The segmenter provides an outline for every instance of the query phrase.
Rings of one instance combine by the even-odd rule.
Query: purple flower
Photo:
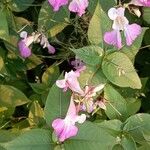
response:
[[[75,70],[76,68],[76,71],[74,71],[79,73],[79,74],[86,69],[85,63],[79,59],[74,59],[76,60],[71,61],[71,65],[72,65]]]
[[[67,114],[65,118],[66,119],[62,119],[60,118],[56,119],[52,122],[52,126],[54,129],[54,131],[58,138],[60,142],[62,142],[67,139],[69,138],[77,135],[78,129],[75,125],[76,121],[77,122],[82,124],[86,119],[86,115],[85,114],[79,115],[81,116],[77,115],[76,107],[72,98],[72,96],[70,102],[70,103]]]
[[[67,5],[68,1],[69,0],[48,0],[49,4],[52,6],[54,11],[58,11],[59,10],[61,6],[66,5]]]
[[[72,0],[72,2],[70,2],[69,6],[69,10],[73,12],[76,12],[80,17],[85,13],[85,9],[87,8],[89,3],[88,0]]]
[[[20,53],[20,55],[24,58],[25,58],[29,57],[32,53],[31,54],[31,49],[29,47],[34,41],[34,36],[27,36],[27,32],[24,31],[20,33],[20,37],[23,38],[18,42],[18,46]]]
[[[122,46],[121,34],[120,31],[124,31],[124,35],[126,39],[126,43],[128,46],[132,45],[133,42],[141,32],[142,31],[140,26],[139,25],[134,23],[134,24],[129,25],[129,21],[127,19],[124,15],[125,9],[121,7],[119,8],[113,8],[109,9],[108,14],[109,18],[114,21],[112,26],[113,30],[109,32],[106,32],[104,35],[104,41],[108,44],[113,45],[120,49]]]
[[[56,85],[60,88],[63,88],[65,92],[69,87],[73,92],[76,92],[80,94],[83,94],[84,93],[79,84],[78,80],[77,79],[79,76],[80,75],[79,72],[78,72],[71,71],[67,73],[66,71],[65,75],[65,79],[59,80],[56,81]]]
[[[20,40],[18,43],[18,47],[19,47],[20,54],[23,58],[27,58],[27,57],[31,56],[32,52],[31,54],[31,49],[27,46],[24,40]]]
[[[130,0],[132,1],[128,4],[132,4],[137,6],[141,6],[150,7],[150,0]]]

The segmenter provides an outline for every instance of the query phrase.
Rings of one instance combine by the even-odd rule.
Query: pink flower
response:
[[[83,94],[84,93],[79,84],[78,80],[77,79],[79,76],[80,75],[79,72],[70,71],[70,72],[67,73],[66,71],[65,75],[65,79],[61,80],[57,80],[56,83],[56,84],[59,88],[63,88],[65,92],[69,87],[73,92],[76,92],[80,94]]]
[[[119,8],[113,8],[109,9],[108,14],[109,18],[114,21],[112,26],[113,30],[109,32],[106,32],[104,35],[104,41],[108,44],[113,45],[120,49],[122,46],[121,34],[120,31],[124,31],[124,35],[126,39],[126,43],[128,46],[132,45],[133,42],[141,32],[142,31],[140,26],[134,23],[134,24],[129,25],[129,21],[127,19],[124,15],[125,9],[121,7]]]
[[[59,10],[61,6],[67,5],[68,1],[69,0],[48,0],[49,4],[52,6],[54,11],[58,11]]]
[[[86,115],[85,114],[79,115],[81,116],[77,115],[77,113],[76,108],[74,103],[72,97],[71,98],[70,105],[68,109],[67,115],[66,115],[65,119],[61,119],[61,118],[56,119],[52,122],[52,126],[54,129],[54,131],[58,138],[60,142],[62,142],[67,139],[69,138],[77,135],[78,129],[75,125],[76,121],[77,122],[82,124],[86,119]]]
[[[141,6],[150,7],[150,0],[130,0],[132,1],[128,4],[132,4],[137,6]]]
[[[81,17],[85,12],[86,7],[87,9],[89,2],[88,4],[88,0],[72,0],[72,2],[70,2],[69,6],[69,10],[73,12],[75,12]]]

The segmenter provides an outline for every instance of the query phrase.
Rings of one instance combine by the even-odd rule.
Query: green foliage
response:
[[[89,0],[89,4],[85,14],[80,17],[75,13],[69,11],[68,7],[70,2],[65,6],[61,6],[59,11],[54,11],[48,0],[0,0],[0,150],[150,150],[150,104],[149,100],[150,96],[150,54],[149,50],[150,46],[149,34],[150,16],[150,8],[146,7],[139,7],[142,14],[140,19],[130,13],[134,9],[133,5],[129,5],[129,12],[126,7],[125,15],[131,24],[136,23],[142,25],[142,31],[130,47],[125,45],[118,51],[114,46],[110,46],[104,42],[104,33],[112,30],[113,21],[108,16],[108,10],[113,7],[117,8],[123,6],[129,2],[127,0],[123,1],[118,5],[117,0]],[[71,97],[72,96],[76,106],[77,115],[86,114],[86,120],[82,125],[75,122],[75,126],[79,129],[77,135],[69,138],[61,143],[52,127],[52,121],[58,118],[64,119],[68,110]],[[69,89],[65,92],[60,88],[56,86],[56,81],[64,78],[64,74],[71,70],[76,71],[75,66],[72,66],[71,61],[77,58],[82,60],[87,69],[81,71],[77,78],[83,91],[89,86],[90,91],[84,95],[74,92]],[[23,58],[20,54],[20,50],[17,45],[20,39],[20,33],[25,30],[28,34],[28,38],[24,40],[31,50],[32,54],[29,58]],[[90,99],[95,104],[93,107],[94,111],[89,113],[80,109],[85,102],[87,106]],[[45,35],[46,42],[42,45],[41,34],[38,38],[34,36],[34,40],[31,44],[31,36],[38,33]],[[48,44],[52,44],[56,50],[56,54],[49,54],[47,51]],[[105,84],[104,88],[97,92],[91,90],[101,84]],[[99,107],[96,102],[103,102],[102,104],[106,106],[106,110]],[[71,125],[75,120],[67,122],[65,119],[65,125]],[[68,126],[62,132],[68,132]],[[65,86],[69,86],[68,80]],[[74,80],[70,79],[73,84]]]
[[[130,87],[134,89],[140,89],[141,87],[141,82],[134,68],[132,63],[128,57],[124,54],[120,52],[116,52],[106,55],[103,61],[102,66],[103,71],[105,75],[109,80],[111,82],[116,85],[120,86],[121,87]]]
[[[44,27],[47,31],[47,32],[51,37],[54,36],[60,32],[68,25],[69,17],[69,12],[66,7],[64,7],[58,12],[53,12],[53,11],[52,7],[48,4],[48,1],[46,1],[42,6],[42,8],[41,8],[38,20],[38,26],[39,30],[44,29]]]
[[[89,47],[85,47],[78,49],[71,49],[76,55],[79,59],[84,60],[82,61],[86,63],[86,64],[94,66],[100,64],[102,60],[102,55],[103,57],[104,52],[102,48],[97,46],[87,46]]]
[[[24,134],[23,134],[15,139],[7,143],[0,144],[3,145],[1,146],[8,150],[24,150],[35,149],[39,150],[43,149],[45,150],[49,150],[53,149],[53,146],[51,140],[51,135],[50,131],[43,129],[36,129],[29,131]]]
[[[68,93],[62,91],[62,89],[61,89],[54,84],[50,89],[48,94],[44,110],[46,122],[50,125],[54,119],[58,118],[59,116],[60,118],[65,116],[67,111],[67,109],[69,105],[70,96],[70,92],[66,92]],[[59,77],[62,78],[62,76]]]

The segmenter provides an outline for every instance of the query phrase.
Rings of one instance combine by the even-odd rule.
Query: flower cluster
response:
[[[57,80],[56,83],[56,84],[59,88],[63,88],[63,91],[65,91],[69,88],[72,92],[71,100],[70,101],[70,105],[67,113],[65,119],[58,118],[53,121],[52,126],[54,129],[54,131],[58,138],[60,142],[62,142],[67,139],[73,136],[76,136],[78,131],[78,129],[75,124],[76,122],[80,123],[84,123],[84,122],[86,119],[86,115],[84,114],[85,112],[90,113],[91,113],[101,108],[105,110],[106,109],[105,102],[96,98],[96,93],[100,91],[104,88],[105,84],[101,84],[97,86],[91,86],[87,85],[84,89],[81,88],[79,83],[78,81],[78,77],[79,77],[81,72],[85,69],[85,67],[81,62],[81,66],[78,65],[79,70],[78,68],[76,71],[71,70],[71,71],[67,73],[66,71],[65,76],[65,78],[61,80]],[[72,63],[74,64],[75,62],[79,62],[79,60],[76,60]],[[81,115],[78,114],[80,113]]]
[[[72,0],[69,5],[69,7],[68,7],[71,12],[74,12],[78,14],[78,16],[82,17],[81,16],[85,13],[86,8],[87,8],[89,3],[88,0]],[[67,0],[48,0],[49,4],[52,6],[54,11],[58,11],[59,10],[61,6],[67,5],[69,1]]]
[[[48,49],[48,53],[53,54],[55,53],[55,48],[51,45],[50,44],[48,41],[48,40],[44,34],[42,33],[37,32],[33,32],[32,35],[27,35],[29,34],[25,31],[22,31],[20,34],[21,39],[18,43],[18,47],[20,52],[20,54],[23,58],[27,58],[27,57],[31,56],[32,52],[31,53],[30,45],[33,43],[40,43],[40,44],[43,48],[47,48]]]

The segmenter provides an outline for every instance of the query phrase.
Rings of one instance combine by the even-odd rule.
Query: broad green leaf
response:
[[[13,11],[18,12],[23,11],[29,7],[31,6],[31,4],[35,1],[33,0],[13,0],[12,2],[11,0],[10,6]]]
[[[102,150],[111,149],[116,142],[116,138],[112,136],[104,130],[96,125],[92,123],[88,122],[86,122],[79,126],[79,131],[76,137],[73,138],[68,140],[64,143],[65,150],[97,150]]]
[[[57,66],[49,66],[51,67],[47,68],[45,72],[43,73],[42,78],[42,83],[43,83],[50,87],[53,85],[58,78],[60,74],[59,73],[59,67]]]
[[[123,129],[124,131],[129,133],[134,139],[137,142],[141,144],[148,143],[150,144],[150,140],[147,138],[150,137],[150,115],[145,113],[146,114],[142,113],[141,114],[137,114],[130,117],[126,120],[125,125]]]
[[[31,130],[21,135],[15,139],[9,142],[1,144],[2,146],[8,150],[53,150],[53,144],[51,140],[51,135],[50,131],[43,129],[35,129]]]
[[[50,125],[54,119],[58,118],[59,117],[65,117],[66,113],[67,112],[70,101],[70,96],[71,98],[70,92],[62,92],[64,91],[55,85],[57,84],[55,84],[50,88],[49,92],[46,102],[44,110],[46,122]],[[61,76],[60,78],[62,79],[63,77]]]
[[[0,57],[0,72],[4,66],[4,62],[1,56]]]
[[[44,120],[44,111],[42,107],[41,109],[40,103],[39,105],[38,101],[34,101],[31,106],[30,109],[28,119],[31,126],[34,126],[42,124],[44,122],[43,118]]]
[[[18,136],[19,132],[17,133],[13,133],[12,131],[8,130],[0,130],[0,143],[2,143],[7,142],[12,140]]]
[[[62,31],[68,24],[66,23],[69,18],[69,12],[66,6],[62,7],[58,12],[54,12],[52,8],[49,4],[47,0],[42,6],[41,10],[40,11],[38,23],[38,26],[39,30],[44,29],[42,28],[46,28],[47,32],[49,33],[51,37],[56,35],[58,33]]]
[[[94,65],[99,65],[101,63],[102,59],[102,57],[104,53],[103,49],[97,46],[91,46],[93,45],[85,47],[84,47],[77,49],[71,49],[76,55],[76,56],[85,62],[86,64],[96,66]]]
[[[9,31],[8,30],[8,25],[5,11],[1,9],[0,10],[0,38],[6,40],[8,40]]]
[[[141,106],[141,100],[140,99],[132,98],[126,98],[127,104],[127,109],[128,115],[132,115],[136,113],[138,110],[139,112],[139,110]]]
[[[46,85],[43,83],[29,83],[35,93],[40,94],[42,94],[46,92],[47,90],[48,92],[48,88],[47,85]]]
[[[135,141],[134,140],[130,135],[122,135],[121,142],[121,144],[124,150],[137,150]]]
[[[113,52],[115,53],[108,54],[103,60],[102,65],[102,69],[104,73],[108,80],[112,82],[114,84],[121,87],[130,87],[134,89],[140,89],[141,87],[141,82],[134,68],[132,63],[128,57],[124,54],[120,52]]]
[[[120,93],[111,86],[110,85],[106,85],[104,89],[104,98],[109,101],[106,104],[106,108],[107,108],[105,112],[107,116],[111,119],[124,119],[122,120],[126,119],[127,115],[128,117],[127,110],[127,105],[126,101],[120,94]]]
[[[115,119],[113,120],[106,120],[98,124],[98,126],[99,126],[104,129],[110,131],[108,130],[112,130],[116,131],[121,132],[122,128],[121,130],[122,126],[123,123],[119,120]]]
[[[29,102],[29,100],[21,91],[17,89],[12,86],[6,85],[0,85],[0,106],[12,107],[16,108],[14,107],[19,106],[25,104]]]
[[[121,53],[122,52],[128,56],[128,59],[129,57],[131,61],[134,62],[135,57],[139,50],[141,46],[143,39],[143,35],[144,37],[145,31],[148,29],[146,28],[142,28],[142,32],[135,40],[131,46],[126,46],[121,49]]]
[[[117,4],[116,0],[104,0],[106,1],[102,0],[99,0],[99,2],[103,10],[107,13],[109,9],[117,5]]]
[[[95,11],[90,22],[88,30],[88,35],[89,41],[93,44],[98,45],[102,45],[103,48],[103,36],[104,32],[106,32],[111,26],[111,22],[110,20],[103,10],[102,10],[100,5],[98,1],[98,3],[96,7]]]
[[[104,84],[108,81],[107,80],[100,67],[99,66],[95,67],[91,66],[86,66],[86,70],[81,73],[79,79],[80,85],[83,87],[85,87],[85,85],[94,85],[96,86],[100,84]]]
[[[149,25],[150,23],[150,14],[149,16],[150,12],[150,8],[148,7],[144,7],[143,10],[143,18]]]

